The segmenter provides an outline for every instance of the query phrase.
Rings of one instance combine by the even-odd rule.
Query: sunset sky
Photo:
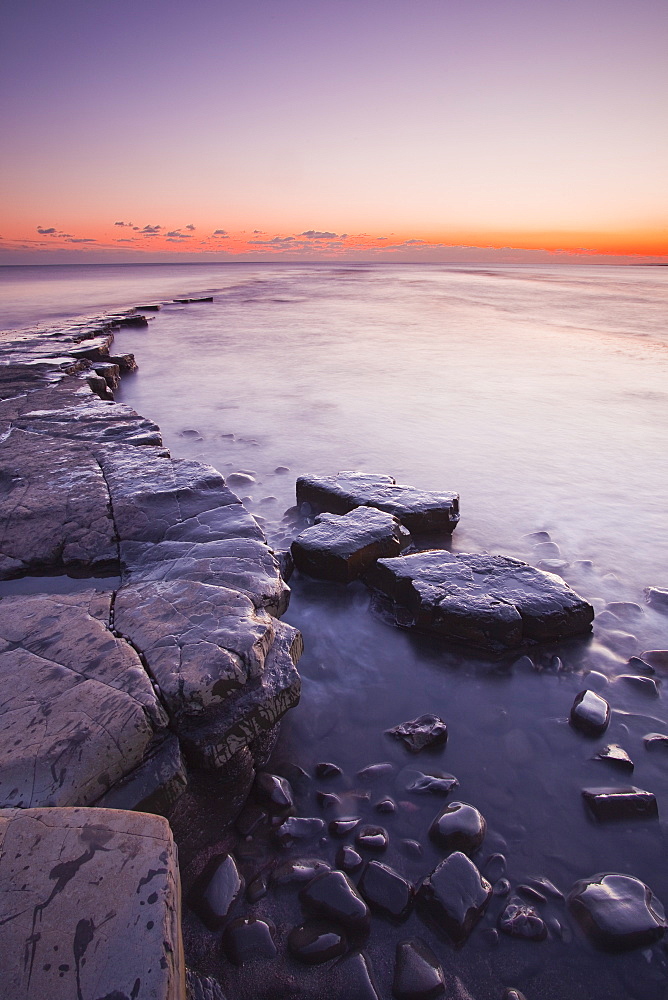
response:
[[[336,0],[4,0],[0,12],[0,186],[0,262],[215,260],[385,259],[389,260],[528,259],[524,251],[547,251],[566,261],[574,254],[605,254],[607,260],[668,260],[668,4],[660,0]]]

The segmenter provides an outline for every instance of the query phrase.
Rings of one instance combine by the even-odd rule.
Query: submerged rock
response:
[[[405,790],[413,793],[439,795],[446,795],[459,786],[458,780],[452,775],[441,772],[427,774],[419,771],[406,771],[402,773],[408,782],[405,786]]]
[[[309,965],[321,964],[344,954],[348,947],[345,934],[339,928],[321,920],[308,920],[301,925],[292,929],[288,937],[288,951],[297,959],[303,963]]]
[[[389,842],[389,837],[387,831],[380,826],[366,825],[357,832],[355,842],[358,847],[369,850],[381,852],[386,850]]]
[[[392,735],[397,739],[401,740],[410,752],[417,753],[425,749],[446,745],[448,734],[447,725],[440,717],[430,714],[426,714],[415,719],[396,726],[386,731],[388,735]]]
[[[381,559],[366,573],[367,584],[383,593],[408,614],[401,623],[451,639],[494,651],[519,647],[526,643],[550,640],[589,632],[594,615],[593,607],[581,598],[561,579],[508,556],[481,554],[453,554],[443,550],[431,550],[389,559]]]
[[[656,610],[662,612],[668,612],[668,589],[653,587],[645,588],[645,595],[647,603]]]
[[[297,841],[311,840],[321,835],[324,831],[325,825],[322,819],[315,817],[289,817],[274,831],[274,839],[282,846],[289,846]]]
[[[473,862],[463,853],[455,852],[443,861],[423,882],[418,891],[417,897],[423,910],[437,929],[445,931],[456,945],[463,944],[484,912],[492,895],[492,886],[481,874]]]
[[[658,650],[646,650],[641,655],[642,660],[648,663],[657,670],[668,670],[668,650]]]
[[[634,764],[626,751],[620,746],[616,744],[610,744],[602,749],[593,759],[607,762],[619,769],[624,771],[631,772],[634,770]]]
[[[595,818],[600,821],[610,821],[626,819],[636,819],[653,818],[658,816],[658,811],[656,799],[653,793],[640,789],[634,786],[623,788],[597,788],[583,789],[582,794],[585,801]]]
[[[445,985],[442,967],[431,949],[420,939],[415,938],[397,943],[394,976],[392,991],[396,1000],[429,1000],[442,996],[445,991]]]
[[[309,504],[312,510],[343,514],[362,506],[371,507],[395,515],[409,531],[415,533],[452,532],[459,520],[459,496],[455,493],[431,493],[421,491],[409,486],[397,485],[393,477],[355,472],[341,472],[337,476],[327,477],[304,476],[298,478],[296,491],[297,505]]]
[[[524,904],[520,899],[511,899],[499,917],[498,923],[499,929],[509,936],[522,938],[527,940],[542,941],[547,937],[547,928],[544,922],[534,907]]]
[[[321,515],[317,523],[303,531],[292,544],[291,549],[295,565],[299,570],[312,576],[346,584],[362,575],[378,558],[397,555],[411,540],[397,518],[383,511],[359,507],[345,515],[327,514]]]
[[[607,729],[610,718],[610,707],[607,701],[593,691],[587,689],[577,695],[572,706],[569,719],[571,725],[588,736],[599,736]]]
[[[429,829],[429,836],[438,846],[448,852],[459,851],[469,855],[473,854],[482,844],[486,832],[487,824],[481,813],[474,806],[461,802],[451,802],[434,819]]]
[[[598,947],[606,950],[619,951],[652,945],[663,937],[667,925],[664,909],[649,887],[638,879],[628,875],[610,873],[596,875],[591,878],[576,882],[566,900],[570,911],[585,932]]]
[[[366,866],[358,884],[359,890],[371,908],[394,920],[401,921],[407,918],[413,906],[414,893],[413,886],[393,869],[376,861],[370,861]]]
[[[348,877],[342,872],[334,870],[317,875],[299,894],[300,901],[305,910],[320,918],[334,921],[344,927],[350,935],[359,936],[367,933],[370,925],[369,909]]]

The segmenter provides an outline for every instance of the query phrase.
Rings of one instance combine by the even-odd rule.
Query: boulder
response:
[[[519,898],[511,898],[499,917],[498,922],[499,929],[504,933],[512,937],[535,941],[543,941],[547,936],[547,927],[535,908],[524,903]]]
[[[663,907],[650,888],[638,879],[629,875],[606,873],[576,882],[567,898],[568,908],[584,931],[599,948],[611,951],[621,951],[653,945],[663,937],[667,924]]]
[[[396,1000],[432,1000],[445,994],[445,984],[443,970],[431,948],[418,938],[397,942],[394,976],[392,991]]]
[[[668,612],[668,589],[656,587],[650,587],[645,589],[645,595],[647,603],[654,609],[664,613]]]
[[[398,555],[411,539],[397,518],[391,514],[371,508],[359,507],[344,515],[324,514],[320,516],[317,523],[303,531],[292,544],[291,549],[295,565],[301,571],[309,575],[342,583],[348,583],[362,575],[378,558]]]
[[[459,520],[459,497],[457,493],[445,492],[425,492],[409,486],[400,485],[390,476],[341,471],[337,476],[327,477],[303,476],[298,478],[296,490],[297,505],[308,503],[315,512],[325,511],[336,514],[345,514],[360,506],[371,507],[395,515],[411,533],[453,532]]]
[[[354,938],[367,933],[370,926],[370,916],[368,907],[349,878],[343,872],[334,870],[317,875],[299,894],[300,901],[305,910],[318,918],[334,922],[345,928],[346,932]]]
[[[68,806],[93,804],[116,782],[143,763],[156,731],[162,730],[168,721],[135,649],[110,631],[111,594],[88,591],[75,594],[6,597],[0,601],[0,717],[0,802],[4,806]]]
[[[607,701],[595,692],[586,688],[576,696],[571,709],[569,720],[571,725],[586,735],[595,737],[600,735],[608,728],[610,717],[610,707]]]
[[[446,852],[459,851],[469,855],[473,854],[481,845],[484,839],[487,827],[486,821],[480,812],[473,806],[462,802],[451,802],[435,817],[429,829],[429,835],[433,842]]]
[[[243,894],[244,888],[244,881],[238,870],[234,857],[229,854],[212,858],[194,885],[188,897],[188,904],[198,915],[210,930],[217,930],[224,926]]]
[[[620,746],[616,744],[611,744],[604,747],[593,759],[596,760],[608,762],[617,769],[622,771],[631,772],[634,770],[634,764],[626,751]]]
[[[365,579],[368,584],[388,597],[404,611],[400,616],[402,624],[485,649],[496,651],[520,647],[526,644],[557,639],[590,631],[594,610],[561,579],[509,556],[481,554],[453,554],[440,549],[419,552],[390,559],[381,559],[367,572]]]
[[[417,753],[427,748],[432,749],[446,744],[448,735],[447,724],[439,717],[428,713],[415,719],[398,725],[386,731],[388,735],[402,741],[408,750],[412,753]]]
[[[141,813],[92,808],[0,809],[0,911],[3,917],[3,954],[10,959],[0,963],[0,996],[19,1000],[71,1000],[75,997],[114,997],[149,996],[158,1000],[185,1000],[185,971],[180,924],[180,892],[176,848],[166,819]]]
[[[418,891],[417,897],[422,909],[436,928],[445,932],[457,946],[463,944],[484,912],[492,895],[492,886],[481,874],[473,862],[464,854],[458,851],[445,859],[423,882]]]
[[[393,920],[402,921],[408,917],[412,909],[414,896],[413,886],[395,870],[388,866],[376,861],[369,861],[364,870],[358,884],[358,888],[364,898],[372,909]]]

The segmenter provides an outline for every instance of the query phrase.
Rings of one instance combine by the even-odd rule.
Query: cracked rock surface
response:
[[[380,559],[365,576],[368,584],[388,597],[402,610],[401,623],[457,641],[492,650],[503,650],[541,641],[557,639],[590,631],[594,615],[593,608],[573,591],[561,578],[533,567],[513,557],[487,554],[452,554],[443,550],[430,550],[390,559]]]

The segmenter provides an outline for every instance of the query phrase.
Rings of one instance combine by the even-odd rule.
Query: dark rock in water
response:
[[[265,897],[268,891],[269,873],[268,869],[261,872],[250,881],[246,889],[246,897],[249,903],[254,903]]]
[[[400,848],[403,854],[412,858],[421,858],[424,852],[422,845],[418,841],[410,839],[405,839],[400,842]]]
[[[626,819],[635,819],[654,818],[658,816],[658,811],[656,799],[653,793],[640,789],[634,786],[623,788],[599,788],[583,789],[582,794],[587,804],[595,818],[600,821],[612,821]]]
[[[633,669],[644,675],[654,675],[656,672],[654,667],[649,663],[640,657],[633,656],[628,659],[628,666]]]
[[[390,476],[341,471],[336,477],[322,477],[304,476],[297,479],[296,496],[298,506],[308,502],[313,510],[342,514],[362,506],[371,507],[395,515],[411,533],[453,532],[459,519],[459,496],[455,493],[442,493],[424,492],[409,486],[399,485]]]
[[[396,947],[396,959],[392,991],[396,1000],[428,1000],[442,996],[446,990],[442,968],[432,950],[421,940],[415,938],[399,942]]]
[[[584,931],[598,947],[611,951],[619,951],[652,945],[663,937],[667,925],[663,907],[648,886],[633,876],[609,873],[596,875],[591,878],[576,882],[567,898],[568,908]]]
[[[212,859],[191,892],[188,901],[190,906],[211,930],[216,930],[224,925],[244,889],[244,881],[239,873],[232,854]]]
[[[414,894],[413,886],[393,869],[376,861],[370,861],[366,866],[358,884],[359,890],[371,908],[394,920],[401,921],[407,918],[413,906]]]
[[[563,899],[563,893],[548,879],[544,877],[530,878],[529,883],[539,889],[544,896],[549,896],[555,899]]]
[[[320,918],[334,921],[344,927],[348,933],[354,936],[364,935],[368,932],[370,924],[369,909],[351,881],[343,872],[335,870],[318,875],[299,893],[299,899],[305,910]]]
[[[325,825],[322,819],[315,817],[289,817],[274,831],[274,839],[282,846],[289,846],[298,841],[313,839],[324,833]]]
[[[340,929],[318,920],[309,920],[301,925],[292,929],[288,937],[288,951],[297,959],[303,963],[309,965],[321,964],[344,954],[348,947],[346,938]]]
[[[289,860],[278,865],[271,873],[271,884],[281,886],[309,883],[316,875],[332,870],[329,864],[318,858],[300,858]]]
[[[265,804],[270,811],[277,812],[290,809],[294,806],[294,800],[292,790],[287,779],[267,772],[259,772],[256,777],[254,787],[255,795],[259,802]]]
[[[540,890],[533,886],[528,884],[521,884],[517,886],[517,892],[522,896],[532,901],[545,903],[547,901],[547,897]]]
[[[589,736],[597,736],[603,733],[608,726],[610,718],[610,707],[606,700],[592,690],[584,690],[577,695],[572,706],[569,720],[571,725],[575,728]]]
[[[429,829],[429,836],[437,845],[447,851],[460,851],[469,855],[474,853],[482,843],[486,832],[487,824],[481,813],[474,806],[461,802],[451,802],[434,819]]]
[[[240,966],[253,962],[269,961],[276,956],[277,951],[274,939],[275,929],[270,923],[253,917],[236,919],[230,922],[223,933],[222,942],[222,947],[227,959],[235,965]]]
[[[394,764],[390,762],[384,762],[370,765],[357,772],[357,776],[363,779],[375,780],[377,778],[386,776],[394,772],[395,768]]]
[[[341,805],[341,801],[340,797],[333,793],[321,792],[323,791],[316,791],[316,799],[321,808],[326,809],[336,807]]]
[[[634,602],[611,602],[606,605],[606,609],[624,621],[635,621],[643,617],[645,613],[643,608],[638,604]]]
[[[155,304],[141,305],[134,307],[139,311],[152,311],[156,312],[161,310],[162,304]]]
[[[296,567],[308,575],[347,584],[362,575],[378,558],[399,555],[410,541],[410,537],[395,516],[384,512],[362,506],[344,515],[322,514],[317,523],[305,529],[292,543],[291,550]]]
[[[400,776],[408,780],[404,790],[410,792],[423,794],[446,795],[459,786],[459,782],[453,775],[441,772],[427,774],[419,771],[406,769]]]
[[[315,774],[318,779],[327,779],[340,776],[343,773],[341,768],[336,764],[329,762],[323,762],[315,764]]]
[[[620,770],[631,772],[634,770],[634,763],[624,749],[620,746],[616,744],[610,744],[602,749],[593,759],[601,761],[606,761]]]
[[[500,897],[504,897],[508,895],[511,889],[511,884],[507,878],[501,878],[494,882],[493,889],[493,895]]]
[[[510,936],[536,941],[543,941],[547,936],[547,927],[535,908],[526,905],[516,898],[512,898],[499,917],[498,923],[499,929]]]
[[[504,855],[500,853],[495,853],[490,856],[485,863],[484,868],[484,874],[492,883],[506,874],[507,868],[507,862]]]
[[[428,747],[430,748],[445,745],[448,735],[447,724],[439,717],[428,713],[416,719],[403,723],[386,731],[388,735],[392,735],[403,742],[411,753],[417,753]]]
[[[492,895],[492,886],[481,874],[473,862],[463,853],[455,852],[443,861],[423,882],[418,891],[417,896],[423,910],[437,928],[446,932],[456,945],[463,944],[484,912]]]
[[[375,986],[369,961],[366,955],[360,951],[344,956],[333,966],[327,986],[327,1000],[379,1000],[379,996]]]
[[[356,835],[355,840],[357,846],[364,849],[382,852],[386,850],[389,842],[389,837],[387,831],[382,827],[370,825],[366,825],[360,829]]]
[[[375,811],[384,814],[391,814],[397,811],[397,804],[392,798],[386,797],[375,803],[373,807]]]
[[[401,617],[402,624],[492,651],[515,648],[527,643],[551,640],[589,632],[594,615],[593,608],[560,579],[509,556],[464,553],[455,555],[444,550],[430,550],[390,559],[380,559],[366,574],[365,581],[406,611]]]
[[[657,670],[668,670],[668,650],[646,650],[641,655],[642,660],[648,663]]]
[[[660,612],[668,612],[668,589],[664,589],[655,587],[650,587],[645,589],[645,595],[647,603],[654,609]]]
[[[343,838],[358,826],[361,821],[361,817],[341,817],[330,822],[328,826],[328,831],[330,835],[339,838]]]
[[[646,750],[653,752],[668,752],[668,734],[651,733],[643,736],[643,740]]]
[[[615,679],[615,683],[623,683],[627,686],[634,689],[647,697],[658,698],[659,694],[658,682],[652,677],[646,676],[640,676],[632,674],[618,675]]]
[[[226,1000],[219,983],[212,977],[207,977],[187,968],[186,971],[186,992],[187,1000]]]
[[[506,988],[503,993],[502,1000],[526,1000],[525,996],[520,990],[513,988]]]
[[[179,304],[188,304],[205,303],[209,303],[214,301],[213,296],[206,296],[204,297],[176,298],[172,301]]]
[[[363,859],[359,853],[350,845],[343,845],[336,853],[335,863],[337,868],[347,873],[353,873],[359,870],[363,864]]]
[[[551,541],[551,535],[546,531],[541,530],[522,535],[521,539],[534,545],[542,543],[546,543]]]
[[[136,769],[116,783],[95,805],[104,808],[118,808],[167,815],[175,802],[185,790],[187,785],[187,775],[178,740],[175,735],[171,735],[150,750],[144,760]]]

